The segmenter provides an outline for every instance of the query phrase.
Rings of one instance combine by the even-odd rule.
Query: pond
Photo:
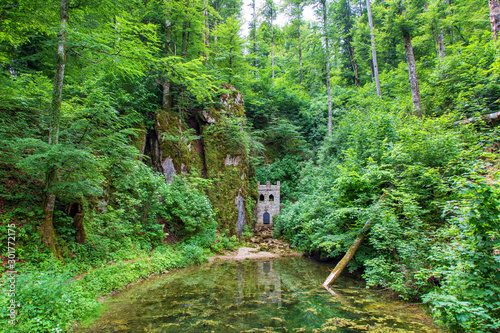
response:
[[[107,308],[102,315],[93,325],[82,332],[333,332],[439,332],[433,325],[430,319],[419,306],[391,300],[386,294],[365,289],[363,282],[344,275],[338,279],[330,292],[321,286],[333,265],[322,264],[307,258],[294,257],[277,259],[217,262],[173,271],[167,274],[155,277],[134,286],[110,298],[107,302]]]

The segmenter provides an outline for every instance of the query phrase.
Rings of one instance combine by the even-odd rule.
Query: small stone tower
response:
[[[255,212],[256,216],[256,227],[261,226],[266,226],[271,227],[273,224],[273,217],[279,213],[280,209],[280,181],[277,182],[277,185],[271,185],[268,180],[265,185],[261,185],[258,181],[258,187],[259,197],[256,208]]]

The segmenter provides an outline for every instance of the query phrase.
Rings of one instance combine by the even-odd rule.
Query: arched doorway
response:
[[[266,211],[263,215],[263,224],[270,224],[270,214],[267,212]]]

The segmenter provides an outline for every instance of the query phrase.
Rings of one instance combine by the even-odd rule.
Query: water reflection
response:
[[[108,301],[108,309],[91,328],[79,332],[280,332],[288,331],[325,332],[334,330],[338,332],[367,332],[367,327],[390,328],[390,332],[435,332],[428,324],[428,320],[418,308],[408,308],[405,304],[385,300],[378,295],[365,290],[360,282],[343,277],[336,285],[336,293],[342,297],[342,302],[320,286],[330,267],[302,258],[287,258],[272,260],[217,263],[179,270],[134,286]]]
[[[257,283],[257,287],[259,291],[260,300],[269,304],[277,304],[278,307],[281,307],[281,280],[278,272],[273,270],[273,262],[269,261],[261,261],[257,263],[256,267]]]

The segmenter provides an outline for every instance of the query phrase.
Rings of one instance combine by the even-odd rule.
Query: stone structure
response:
[[[261,185],[258,181],[258,188],[259,196],[257,204],[255,211],[256,219],[256,226],[267,226],[271,227],[273,224],[273,217],[279,213],[280,209],[280,181],[277,182],[277,185],[271,185],[268,180],[265,185]]]

